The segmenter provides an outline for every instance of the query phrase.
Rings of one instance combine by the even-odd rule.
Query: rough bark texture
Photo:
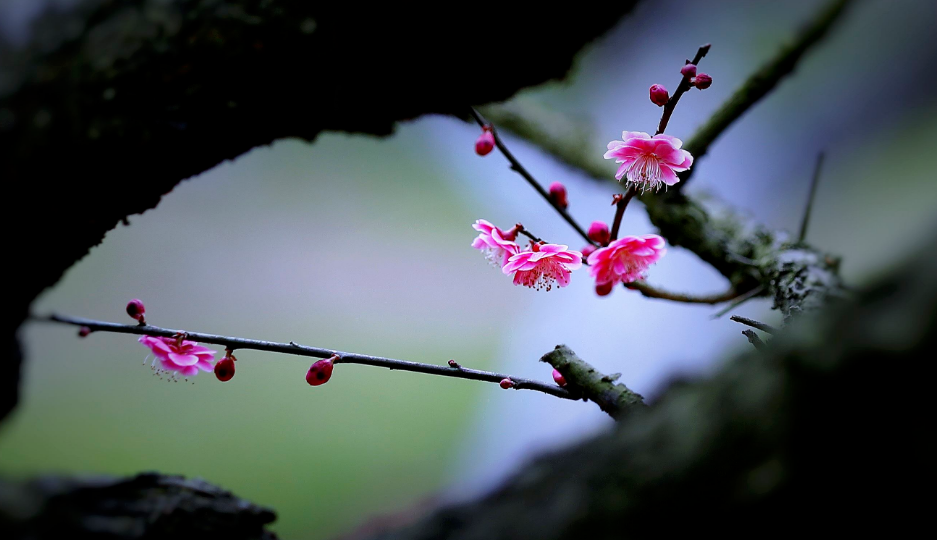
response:
[[[937,333],[937,239],[922,249],[923,256],[900,272],[837,307],[802,316],[762,348],[732,360],[709,380],[672,384],[659,401],[633,415],[609,433],[532,462],[492,494],[480,500],[447,508],[409,527],[377,536],[381,540],[477,539],[572,540],[713,533],[732,538],[834,530],[838,533],[870,532],[885,526],[890,536],[904,536],[929,523],[929,486],[935,479],[929,391],[932,354]]]
[[[238,498],[227,491],[201,480],[143,472],[135,477],[125,479],[106,477],[73,478],[49,476],[26,482],[0,482],[0,535],[7,540],[97,538],[111,540],[189,538],[196,539],[269,540],[277,537],[264,527],[276,519],[275,512]]]
[[[10,235],[8,248],[29,264],[11,266],[16,284],[7,298],[15,329],[33,299],[127,216],[153,208],[177,183],[258,146],[287,136],[312,140],[324,129],[389,135],[397,122],[428,113],[464,114],[468,105],[507,99],[519,89],[565,76],[577,51],[610,27],[637,2],[628,0],[596,10],[531,10],[499,6],[496,15],[484,20],[450,13],[418,16],[398,5],[374,6],[294,0],[84,0],[67,12],[50,15],[36,24],[34,43],[19,51],[0,45],[0,178],[20,192],[6,204],[29,225]],[[14,406],[20,359],[15,343],[3,361],[6,375],[0,395],[0,419]]]
[[[550,365],[562,374],[568,383],[568,389],[572,392],[580,392],[584,399],[594,402],[605,412],[617,420],[621,420],[629,416],[634,412],[644,408],[645,404],[641,395],[634,392],[621,383],[615,382],[620,378],[620,374],[607,375],[599,372],[591,365],[580,358],[569,348],[564,345],[557,345],[554,350],[544,355],[540,360]]]

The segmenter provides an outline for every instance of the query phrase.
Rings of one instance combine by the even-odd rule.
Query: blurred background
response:
[[[178,186],[154,209],[117,228],[33,308],[127,323],[123,309],[128,298],[143,298],[152,325],[299,343],[440,364],[452,357],[464,365],[550,381],[550,369],[536,360],[562,342],[604,372],[619,372],[628,386],[652,399],[673,377],[704,374],[747,344],[735,322],[710,318],[717,309],[652,300],[621,290],[599,299],[583,269],[566,289],[542,293],[516,287],[471,247],[473,220],[482,217],[506,228],[519,220],[539,236],[580,249],[581,241],[495,153],[480,159],[472,148],[479,129],[453,118],[427,117],[402,126],[388,139],[330,133],[311,144],[289,139],[252,151]],[[80,341],[72,328],[32,324],[23,331],[27,360],[22,404],[0,431],[0,475],[20,477],[46,472],[131,474],[145,469],[202,477],[279,513],[274,529],[285,537],[326,538],[354,528],[374,516],[476,495],[497,485],[522,461],[605,428],[610,420],[592,404],[562,401],[538,393],[505,391],[494,385],[340,364],[328,385],[312,388],[303,381],[309,360],[249,351],[238,354],[237,376],[225,385],[204,373],[191,384],[160,382],[142,363],[148,351],[129,336],[95,334]],[[923,0],[861,2],[780,87],[734,126],[697,163],[690,193],[713,195],[771,227],[797,230],[817,152],[828,153],[807,241],[843,257],[843,275],[857,286],[899,263],[937,223],[937,192],[932,155],[937,143],[933,24],[937,3]],[[653,131],[661,113],[646,97],[651,83],[676,88],[681,64],[705,41],[714,45],[700,68],[715,78],[708,91],[691,90],[681,101],[667,132],[685,140],[821,3],[805,0],[777,3],[724,0],[707,2],[649,1],[583,53],[569,81],[526,92],[519,96],[592,123],[598,155],[625,130]],[[573,214],[581,223],[611,219],[614,184],[583,178],[519,140],[508,139],[511,148],[541,182],[565,182]],[[722,277],[682,249],[673,249],[650,273],[650,282],[674,290],[703,293],[723,290]],[[11,40],[24,40],[39,1],[0,0],[0,30]],[[654,233],[639,204],[625,215],[623,234]],[[768,300],[746,303],[734,312],[777,324]]]

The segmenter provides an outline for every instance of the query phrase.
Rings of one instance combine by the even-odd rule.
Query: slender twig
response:
[[[640,292],[645,297],[668,300],[677,302],[703,304],[717,304],[729,301],[739,296],[733,287],[726,292],[703,296],[698,296],[661,290],[641,281],[623,284],[626,288]]]
[[[555,201],[543,187],[523,166],[514,156],[506,146],[500,136],[495,126],[488,122],[475,108],[470,107],[471,114],[480,127],[489,129],[494,138],[496,146],[499,150],[509,162],[512,170],[519,174],[557,211],[572,228],[590,244],[594,244],[586,232],[574,219],[570,214]]]
[[[617,240],[623,215],[629,203],[636,193],[636,189],[633,184],[626,191],[617,201],[616,206],[616,212],[614,217],[610,235],[610,241],[614,241]]]
[[[575,400],[582,398],[578,394],[555,385],[493,372],[464,368],[422,363],[300,345],[294,342],[283,343],[176,330],[146,325],[128,325],[53,314],[45,317],[32,317],[32,320],[65,324],[88,328],[94,332],[106,332],[163,337],[175,337],[183,333],[191,341],[220,345],[231,351],[242,349],[256,350],[316,358],[329,358],[335,355],[339,357],[334,363],[366,365],[390,369],[495,383],[499,383],[506,378],[514,382],[513,388],[534,390],[565,399]]]
[[[662,115],[656,134],[662,134],[665,130],[676,106],[683,94],[691,88],[690,77],[684,76],[674,93],[665,105],[664,104]],[[697,65],[708,52],[712,44],[705,44],[699,48],[693,60],[688,62],[692,64]]]
[[[743,330],[742,334],[746,336],[748,340],[757,350],[762,351],[766,349],[766,345],[760,338],[753,330]]]
[[[813,204],[825,154],[820,151],[817,158],[810,186],[806,205],[803,216],[799,234],[799,242],[804,242],[808,228],[810,218]]]
[[[779,332],[779,329],[770,325],[751,319],[744,317],[733,315],[730,320],[755,328],[770,334],[775,334]]]
[[[706,154],[711,144],[739,118],[779,84],[781,80],[794,71],[798,63],[807,52],[827,35],[836,22],[840,20],[847,7],[856,0],[831,0],[824,5],[794,39],[784,46],[745,81],[686,143],[683,147],[692,154],[696,163]],[[681,182],[674,187],[682,190],[697,167],[680,173]]]
[[[730,304],[712,316],[712,319],[717,319],[749,300],[759,295],[767,288],[762,284],[740,295]]]
[[[538,243],[548,243],[543,240],[525,229],[521,229],[517,232],[525,236],[531,240]]]

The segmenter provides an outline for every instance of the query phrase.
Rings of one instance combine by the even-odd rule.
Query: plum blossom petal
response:
[[[513,284],[541,290],[551,290],[553,286],[564,287],[570,283],[570,272],[582,266],[582,254],[574,250],[569,250],[568,246],[553,244],[532,244],[531,249],[512,255],[502,269],[503,273],[508,274],[514,273]]]
[[[505,232],[484,219],[478,219],[472,227],[480,233],[472,243],[472,247],[483,252],[491,265],[502,268],[509,258],[520,251],[519,246],[514,242],[517,232],[517,226]]]
[[[625,131],[621,141],[611,141],[607,146],[608,150],[604,155],[604,159],[615,159],[620,165],[614,177],[620,181],[625,178],[643,192],[650,190],[659,190],[662,185],[671,186],[680,181],[676,173],[688,170],[694,161],[692,155],[682,148],[682,140],[669,135],[659,134],[652,137],[643,132],[629,132]]]
[[[152,367],[159,373],[168,372],[171,378],[175,377],[177,373],[187,377],[197,374],[199,370],[206,371],[212,371],[215,351],[211,349],[181,338],[145,336],[141,336],[138,341],[150,349],[155,358]],[[154,367],[158,360],[160,368]]]
[[[596,281],[597,285],[615,284],[620,282],[627,283],[642,279],[649,266],[657,262],[666,252],[663,238],[657,235],[647,235],[643,236],[627,236],[611,242],[607,247],[598,249],[589,255],[590,274]]]

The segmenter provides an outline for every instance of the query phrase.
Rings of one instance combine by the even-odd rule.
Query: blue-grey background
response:
[[[123,306],[130,297],[144,299],[150,322],[171,327],[301,343],[440,364],[453,357],[464,365],[549,380],[550,370],[535,360],[558,343],[565,343],[603,371],[620,372],[627,385],[652,398],[672,376],[712,371],[728,355],[747,346],[736,324],[710,318],[715,309],[650,300],[622,291],[598,299],[584,270],[574,275],[571,287],[546,293],[515,287],[470,247],[473,220],[481,217],[506,227],[519,220],[540,236],[579,248],[582,242],[495,153],[481,159],[472,152],[478,129],[451,118],[429,117],[404,125],[389,139],[329,133],[313,143],[285,140],[250,152],[179,185],[158,206],[117,229],[38,300],[33,308],[124,322]],[[596,407],[529,392],[506,391],[491,385],[342,364],[327,385],[312,389],[303,381],[307,360],[249,351],[240,353],[236,378],[224,385],[205,373],[191,385],[160,382],[141,364],[147,351],[128,336],[97,334],[79,341],[71,328],[31,325],[22,333],[28,355],[21,406],[0,431],[0,474],[18,477],[49,471],[130,474],[144,469],[200,476],[280,512],[275,529],[288,538],[325,538],[353,528],[373,516],[470,496],[489,489],[520,463],[543,449],[566,444],[606,427],[610,422]],[[937,223],[937,184],[934,179],[937,109],[932,24],[937,18],[937,4],[928,0],[866,1],[852,11],[833,35],[805,59],[792,77],[727,132],[699,162],[690,192],[718,197],[772,227],[797,229],[816,154],[825,149],[827,157],[808,240],[843,257],[843,274],[858,285],[898,263]],[[592,122],[598,154],[624,130],[653,131],[661,111],[646,98],[650,83],[675,88],[683,60],[705,41],[714,45],[700,69],[714,76],[712,88],[684,96],[667,132],[686,139],[739,84],[810,16],[820,2],[647,1],[613,31],[584,51],[570,80],[527,91],[520,97]],[[612,186],[585,179],[520,141],[508,140],[515,153],[542,182],[563,181],[569,189],[572,214],[583,223],[610,219]],[[724,288],[723,278],[682,249],[673,249],[650,273],[651,282],[676,290],[710,293]],[[0,0],[0,31],[15,41],[25,39],[30,14],[43,2]],[[640,204],[625,215],[624,234],[653,233]],[[740,307],[736,312],[776,323],[767,300]]]

